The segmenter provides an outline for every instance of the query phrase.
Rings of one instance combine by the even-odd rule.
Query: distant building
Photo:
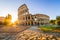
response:
[[[24,4],[18,8],[18,16],[19,24],[22,25],[44,25],[49,24],[49,18],[51,18],[47,15],[43,14],[34,14],[36,15],[29,14],[29,11],[26,5],[27,4]]]
[[[4,22],[5,18],[6,17],[0,17],[0,22]]]

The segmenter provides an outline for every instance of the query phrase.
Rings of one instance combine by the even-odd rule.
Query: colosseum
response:
[[[49,24],[49,19],[51,18],[47,15],[43,14],[37,14],[33,15],[29,13],[29,9],[27,8],[26,4],[21,5],[18,9],[18,16],[19,24],[22,25],[31,25],[29,26],[36,25],[45,25]]]

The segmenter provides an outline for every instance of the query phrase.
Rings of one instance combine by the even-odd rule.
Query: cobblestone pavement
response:
[[[57,37],[51,34],[49,34],[41,33],[30,30],[27,30],[23,31],[23,32],[16,35],[16,40],[60,40],[60,37]]]

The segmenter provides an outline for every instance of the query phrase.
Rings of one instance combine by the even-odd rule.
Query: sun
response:
[[[14,23],[18,18],[16,15],[12,14],[12,18],[11,22]]]
[[[7,13],[10,14],[12,16],[11,23],[14,23],[18,18],[17,14],[15,13]]]
[[[16,22],[14,21],[16,20],[11,20],[12,23]]]
[[[13,17],[11,21],[13,23],[18,19],[14,17]]]

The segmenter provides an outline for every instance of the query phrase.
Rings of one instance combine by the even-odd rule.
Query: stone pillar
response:
[[[28,17],[27,15],[27,19],[28,21]]]
[[[31,16],[30,14],[30,21],[32,17]]]
[[[27,24],[28,25],[29,25],[28,21]]]
[[[35,25],[35,22],[33,20],[33,25]]]
[[[30,24],[31,26],[31,22],[30,20]]]
[[[39,21],[39,25],[41,25],[41,21]]]
[[[26,20],[26,15],[25,17],[25,22]]]
[[[26,22],[24,22],[24,25],[26,25]]]

